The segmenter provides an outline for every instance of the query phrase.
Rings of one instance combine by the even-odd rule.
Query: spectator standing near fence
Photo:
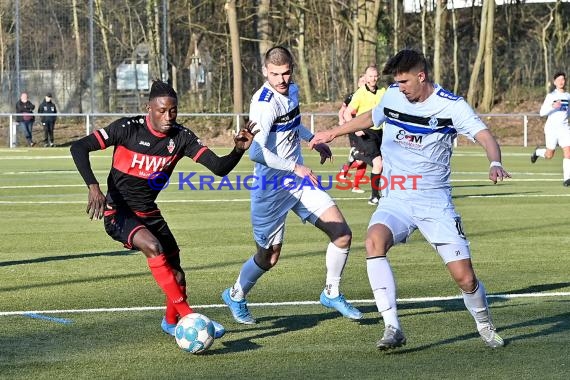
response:
[[[40,105],[39,104],[38,113],[42,114],[41,118],[41,122],[43,127],[44,133],[44,147],[55,147],[54,138],[54,131],[55,123],[57,119],[57,110],[56,105],[52,102],[52,93],[47,93],[44,99]]]
[[[547,94],[543,103],[540,109],[540,116],[547,118],[544,128],[545,142],[546,148],[541,148],[537,147],[531,156],[531,163],[535,163],[539,157],[552,160],[557,144],[563,149],[563,186],[570,187],[570,126],[568,123],[570,94],[565,91],[566,79],[566,74],[563,72],[557,72],[553,77],[553,83],[555,88],[551,93]]]
[[[23,92],[20,97],[16,104],[16,114],[17,112],[16,120],[18,123],[19,128],[23,130],[27,143],[30,147],[34,147],[35,143],[32,138],[32,130],[35,119],[33,112],[35,108],[35,105],[29,101],[27,93]]]

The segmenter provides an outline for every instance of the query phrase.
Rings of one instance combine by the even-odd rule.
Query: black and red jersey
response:
[[[112,161],[112,167],[107,180],[108,189],[107,200],[108,205],[114,208],[126,205],[134,211],[143,213],[153,211],[157,209],[155,201],[160,191],[149,184],[149,176],[163,173],[169,177],[172,173],[176,164],[183,156],[187,156],[196,161],[208,148],[202,144],[197,136],[190,130],[180,125],[176,124],[165,134],[152,130],[147,115],[119,119],[102,129],[97,130],[87,137],[90,151],[115,146]],[[86,183],[92,182],[86,179]]]

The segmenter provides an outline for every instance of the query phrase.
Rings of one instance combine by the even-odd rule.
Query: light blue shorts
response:
[[[251,200],[251,217],[253,229],[254,239],[261,247],[266,248],[283,242],[286,218],[289,211],[293,211],[300,218],[303,223],[307,221],[314,225],[320,216],[329,208],[335,205],[334,200],[323,190],[319,189],[303,188],[305,189],[288,191],[284,189],[272,191],[261,192],[252,193]]]

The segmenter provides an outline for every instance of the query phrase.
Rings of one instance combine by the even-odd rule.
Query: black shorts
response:
[[[359,136],[355,146],[358,152],[359,153],[354,154],[354,159],[366,162],[368,165],[372,166],[372,161],[377,157],[381,157],[380,147],[382,142],[383,130],[373,130],[369,129],[364,131],[364,136]]]
[[[171,265],[179,264],[179,248],[177,243],[165,220],[162,216],[159,210],[149,213],[136,215],[132,210],[118,208],[114,213],[106,212],[104,219],[104,224],[107,234],[115,240],[123,243],[124,247],[128,249],[137,249],[133,244],[132,240],[135,233],[143,228],[148,229],[157,239],[161,246],[161,250],[166,256]]]

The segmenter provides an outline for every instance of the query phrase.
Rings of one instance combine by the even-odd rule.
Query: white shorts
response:
[[[368,228],[376,224],[384,224],[392,233],[395,244],[405,243],[417,228],[425,238],[439,253],[445,263],[458,260],[470,258],[469,242],[464,233],[460,216],[456,212],[454,206],[450,200],[444,199],[440,201],[430,201],[425,203],[411,202],[388,196],[380,199],[378,207],[371,217]],[[443,249],[436,249],[437,246],[451,244],[460,248],[453,252]]]
[[[568,128],[557,126],[547,126],[544,128],[545,140],[545,144],[546,148],[551,150],[555,150],[558,144],[561,147],[566,147],[570,146],[570,128]]]
[[[272,245],[283,243],[285,226],[285,222],[287,215],[290,210],[296,213],[304,224],[308,220],[313,226],[320,216],[329,208],[336,205],[331,197],[323,190],[316,188],[304,188],[300,190],[289,191],[282,189],[269,192],[256,193],[251,195],[251,216],[254,238],[258,245],[264,248],[268,248]]]

